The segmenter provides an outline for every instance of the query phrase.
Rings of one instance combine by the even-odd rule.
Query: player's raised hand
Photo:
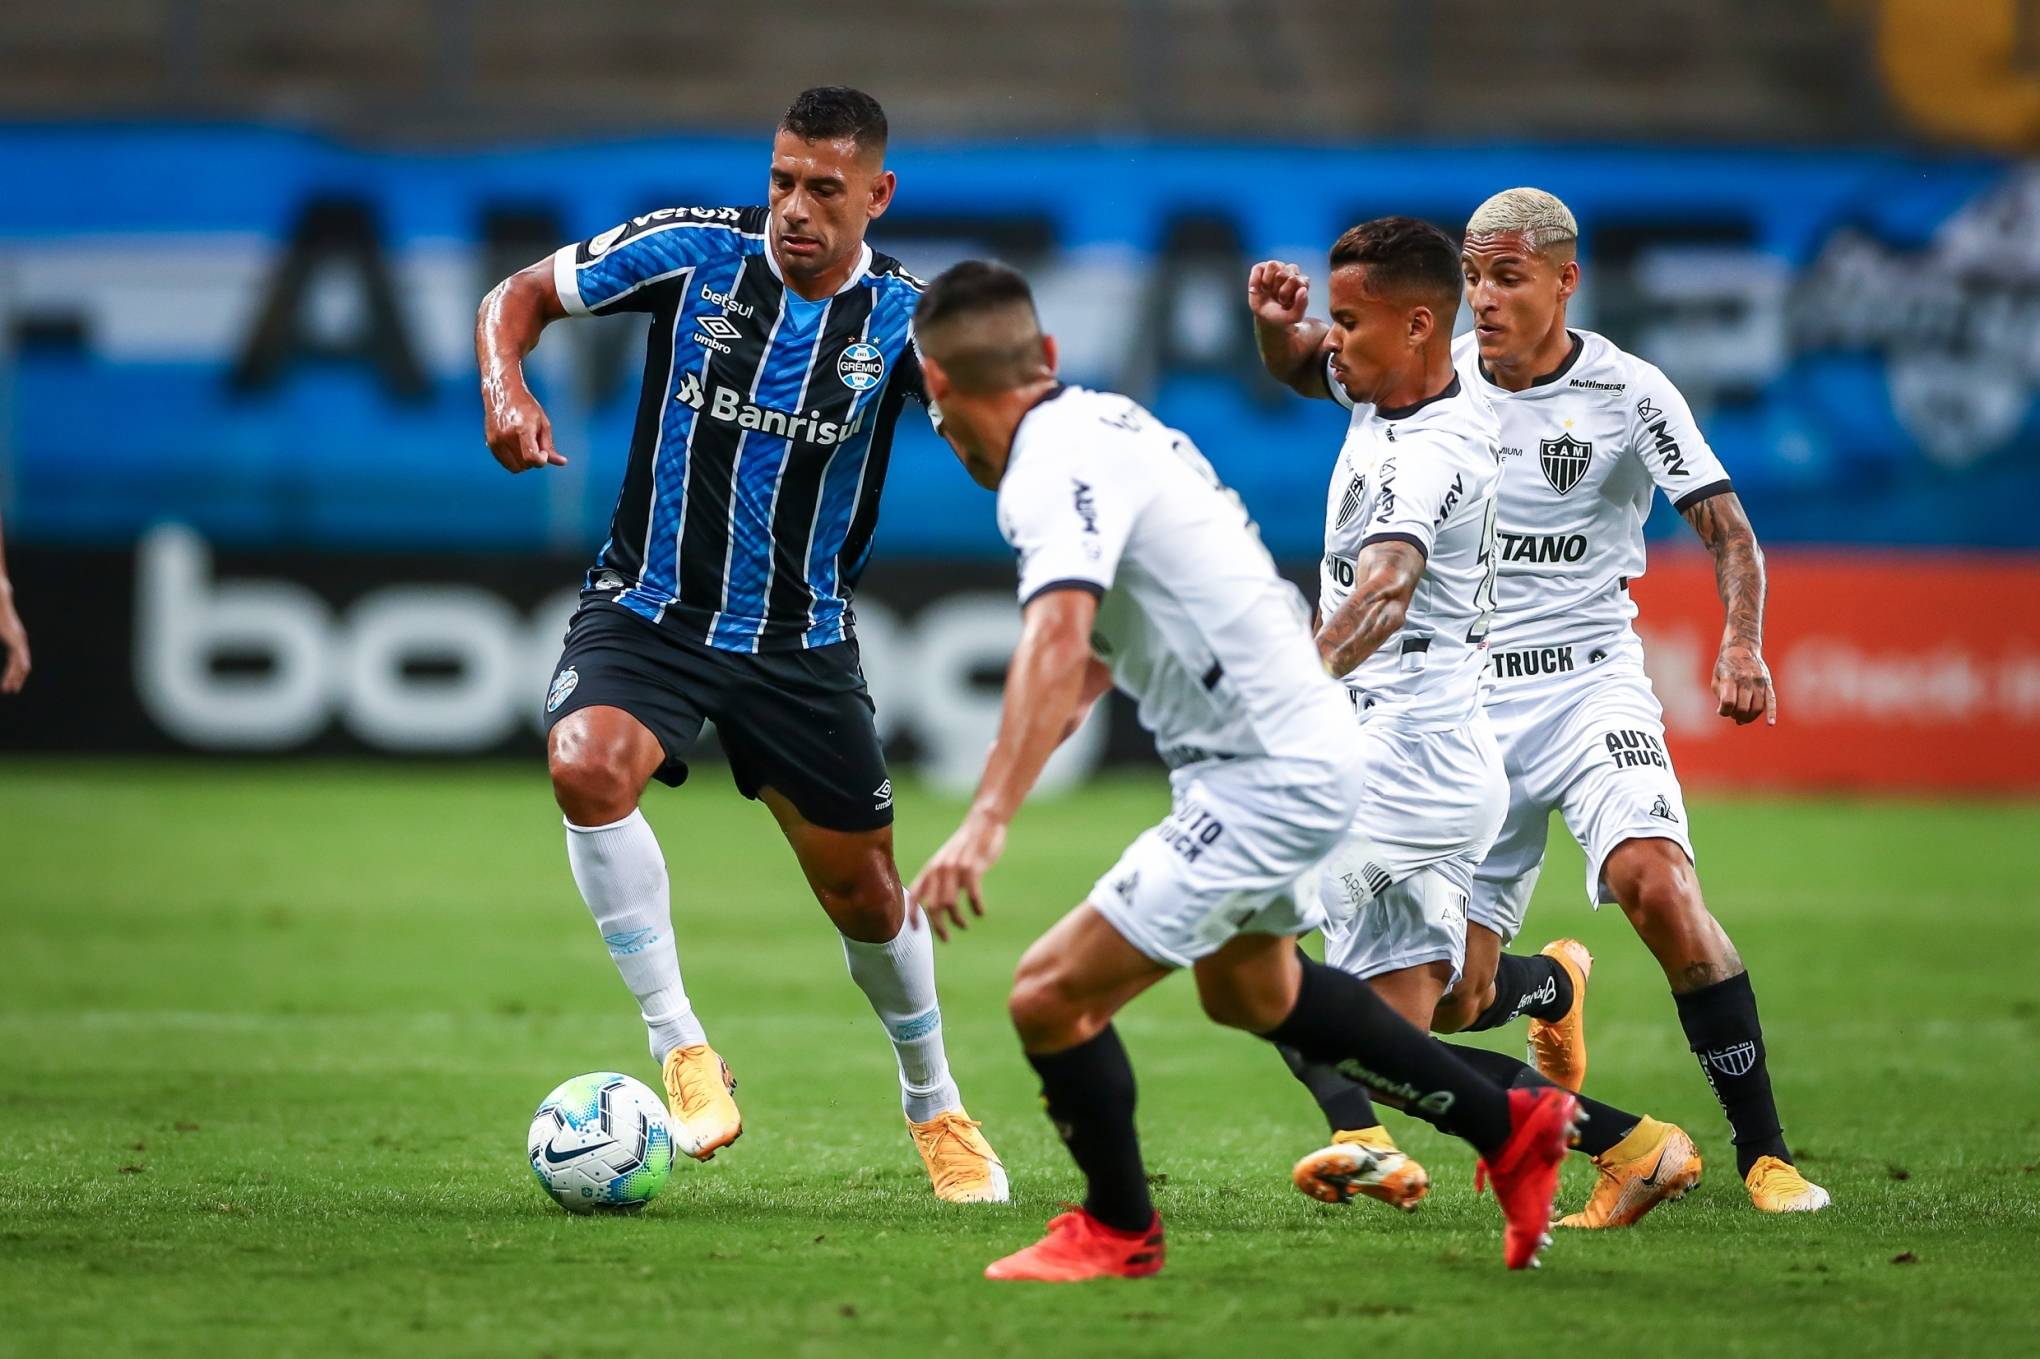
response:
[[[528,389],[492,376],[483,382],[486,443],[499,464],[513,474],[544,466],[563,466],[569,461],[554,448],[549,418]]]
[[[1759,651],[1745,644],[1732,643],[1722,647],[1718,656],[1713,676],[1719,715],[1731,718],[1740,726],[1763,717],[1769,726],[1777,722],[1777,693],[1768,668]]]
[[[1248,304],[1257,321],[1273,326],[1295,325],[1303,321],[1307,315],[1309,279],[1295,264],[1270,260],[1255,264],[1250,272],[1248,283]]]
[[[973,812],[914,878],[910,893],[940,940],[948,942],[950,928],[965,929],[968,923],[960,904],[967,899],[972,916],[983,917],[982,879],[1003,853],[1006,830],[1004,822]],[[910,916],[909,926],[918,928],[918,921]]]

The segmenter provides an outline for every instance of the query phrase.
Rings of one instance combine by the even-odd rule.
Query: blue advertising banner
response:
[[[2040,547],[2031,507],[2040,502],[2040,166],[1877,154],[1514,147],[1343,148],[1100,143],[900,145],[898,199],[871,238],[924,276],[970,254],[995,254],[1030,272],[1071,379],[1129,391],[1193,436],[1252,508],[1278,556],[1313,557],[1341,411],[1294,399],[1260,374],[1243,301],[1245,269],[1264,256],[1294,259],[1319,276],[1327,243],[1356,219],[1402,211],[1454,228],[1493,190],[1532,183],[1565,197],[1582,220],[1585,282],[1573,319],[1658,362],[1685,391],[1768,541]],[[556,325],[531,362],[571,467],[511,479],[482,448],[470,339],[475,304],[493,281],[556,246],[659,206],[755,203],[764,193],[766,141],[686,138],[429,153],[362,150],[276,129],[12,128],[0,135],[0,490],[11,532],[40,543],[126,543],[165,519],[239,547],[594,550],[619,480],[643,361],[640,319],[616,318]],[[881,555],[952,557],[1001,553],[989,508],[922,423],[906,420],[895,452],[877,549]]]

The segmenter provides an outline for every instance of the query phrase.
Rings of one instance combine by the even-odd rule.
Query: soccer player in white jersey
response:
[[[1732,1127],[1738,1167],[1755,1207],[1768,1211],[1815,1211],[1830,1199],[1793,1167],[1773,1098],[1754,992],[1743,962],[1702,898],[1681,791],[1665,746],[1661,708],[1646,677],[1628,585],[1645,567],[1643,528],[1655,486],[1693,527],[1713,556],[1726,620],[1713,676],[1719,715],[1740,724],[1777,721],[1777,696],[1761,652],[1765,576],[1761,551],[1738,496],[1680,394],[1657,368],[1590,332],[1568,328],[1566,310],[1580,279],[1575,218],[1562,202],[1542,190],[1518,187],[1490,197],[1468,222],[1461,263],[1475,330],[1454,347],[1461,378],[1493,399],[1503,426],[1499,585],[1490,643],[1496,685],[1488,708],[1510,773],[1510,808],[1500,837],[1477,875],[1470,917],[1502,940],[1516,936],[1543,858],[1549,813],[1557,808],[1586,853],[1589,903],[1617,902],[1667,975],[1686,1036]],[[1700,1166],[1684,1135],[1647,1123],[1600,1159],[1604,1176],[1581,1226],[1668,1160]],[[1574,1087],[1586,1064],[1579,1033],[1556,1033],[1533,1017],[1532,1038],[1546,1073]],[[1565,950],[1575,987],[1583,990],[1589,958],[1576,944]]]
[[[1330,250],[1330,324],[1308,318],[1308,285],[1296,266],[1268,260],[1248,280],[1258,344],[1269,371],[1304,396],[1335,400],[1352,414],[1328,493],[1317,644],[1329,672],[1343,678],[1360,731],[1364,793],[1350,840],[1328,860],[1320,880],[1327,962],[1362,979],[1411,1024],[1450,1030],[1468,1025],[1440,1008],[1467,959],[1467,912],[1475,871],[1502,825],[1509,785],[1481,702],[1497,564],[1495,529],[1500,427],[1488,397],[1454,370],[1451,331],[1461,289],[1458,246],[1437,227],[1401,216],[1356,225]],[[1285,1049],[1292,1068],[1326,1110],[1334,1143],[1297,1163],[1294,1180],[1305,1193],[1336,1203],[1361,1193],[1410,1211],[1429,1189],[1425,1170],[1396,1147],[1361,1085]],[[1509,1056],[1467,1047],[1461,1055],[1504,1085],[1541,1083],[1537,1072]],[[1588,1100],[1588,1150],[1613,1144],[1640,1119]],[[1490,949],[1470,987],[1491,988],[1495,963]]]
[[[1009,668],[1000,729],[968,816],[915,879],[914,893],[943,937],[982,909],[982,879],[1001,854],[1010,822],[1053,751],[1112,683],[1131,693],[1172,774],[1173,806],[1022,959],[1008,1005],[1052,1119],[1088,1181],[1085,1204],[1052,1220],[1045,1239],[986,1268],[990,1279],[1052,1281],[1151,1275],[1163,1265],[1162,1226],[1150,1199],[1134,1126],[1134,1074],[1111,1021],[1121,1007],[1173,970],[1192,968],[1208,1015],[1340,1067],[1478,1148],[1506,1215],[1505,1260],[1512,1269],[1534,1263],[1577,1102],[1563,1090],[1508,1090],[1399,1017],[1362,982],[1296,955],[1293,935],[1318,923],[1312,870],[1348,833],[1366,772],[1348,700],[1322,668],[1295,591],[1282,581],[1244,511],[1191,443],[1127,398],[1060,385],[1024,279],[1004,266],[966,261],[935,280],[916,309],[916,334],[930,397],[972,479],[998,492],[998,524],[1018,556],[1024,633]]]

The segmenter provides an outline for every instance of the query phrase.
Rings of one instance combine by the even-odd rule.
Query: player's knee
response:
[[[555,799],[565,816],[577,825],[606,825],[627,817],[637,805],[641,788],[621,755],[578,746],[554,748],[548,761]]]
[[[1240,986],[1199,977],[1199,999],[1204,1012],[1214,1023],[1258,1034],[1265,1033],[1279,1026],[1288,1015],[1276,996],[1249,986]]]
[[[1691,925],[1706,914],[1695,869],[1681,849],[1670,841],[1631,841],[1610,858],[1609,885],[1624,910],[1638,930],[1648,933]]]
[[[1052,962],[1024,958],[1015,976],[1008,1000],[1009,1015],[1025,1049],[1032,1051],[1056,1050],[1085,1041],[1094,1034],[1085,1032],[1084,1009],[1063,982]]]
[[[905,922],[903,890],[889,856],[875,853],[862,862],[848,866],[844,872],[810,881],[816,895],[838,931],[858,942],[883,943],[896,938]]]
[[[1465,967],[1459,979],[1439,1001],[1434,1011],[1431,1028],[1436,1033],[1458,1033],[1469,1029],[1495,1000],[1495,957],[1480,958],[1469,948]]]
[[[1466,986],[1463,982],[1441,998],[1434,1011],[1431,1028],[1436,1033],[1458,1033],[1468,1029],[1493,1000],[1493,982],[1491,977],[1477,989]]]

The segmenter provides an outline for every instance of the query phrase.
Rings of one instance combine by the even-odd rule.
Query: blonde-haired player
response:
[[[1484,201],[1467,224],[1461,263],[1475,330],[1454,346],[1459,372],[1493,399],[1503,424],[1505,454],[1500,495],[1500,580],[1491,642],[1495,688],[1488,708],[1511,777],[1511,807],[1501,835],[1477,874],[1471,918],[1506,941],[1517,933],[1541,864],[1549,812],[1558,809],[1587,855],[1589,901],[1616,901],[1666,973],[1685,1033],[1733,1129],[1738,1168],[1756,1207],[1769,1211],[1815,1211],[1830,1201],[1791,1164],[1772,1093],[1754,993],[1742,960],[1702,898],[1681,791],[1665,745],[1661,708],[1645,675],[1629,585],[1645,568],[1643,528],[1656,489],[1669,499],[1713,555],[1725,617],[1713,678],[1719,714],[1740,724],[1777,721],[1777,697],[1761,651],[1765,579],[1763,557],[1743,506],[1681,395],[1660,370],[1596,334],[1567,327],[1567,305],[1579,286],[1577,221],[1563,202],[1544,190],[1514,187]],[[1588,1216],[1666,1156],[1671,1135],[1647,1127],[1603,1161],[1604,1179]],[[1584,1067],[1584,1041],[1532,1021],[1533,1043],[1555,1063]],[[1574,946],[1582,983],[1588,959]]]

